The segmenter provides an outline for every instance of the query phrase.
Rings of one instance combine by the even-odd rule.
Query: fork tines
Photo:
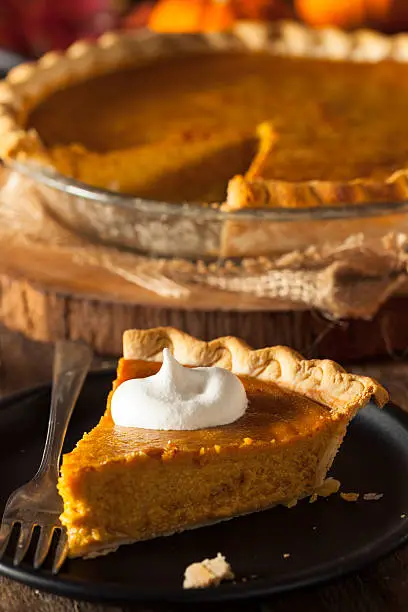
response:
[[[13,562],[14,566],[18,566],[24,559],[33,540],[33,535],[37,530],[39,533],[37,542],[35,546],[33,565],[35,569],[40,568],[47,557],[54,539],[56,542],[55,552],[53,556],[52,573],[56,574],[66,559],[68,549],[66,532],[61,525],[42,525],[29,523],[17,520],[13,521],[3,520],[0,527],[0,559],[3,557],[9,546],[12,534],[15,528],[19,528],[19,534],[17,544],[14,551]]]

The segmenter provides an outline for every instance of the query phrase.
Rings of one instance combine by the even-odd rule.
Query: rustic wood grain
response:
[[[372,321],[353,320],[345,322],[333,321],[313,311],[289,308],[277,311],[270,311],[270,301],[256,302],[250,296],[244,297],[233,294],[222,299],[222,308],[216,290],[198,291],[187,300],[171,301],[140,288],[102,268],[78,265],[70,254],[41,247],[26,247],[0,244],[0,321],[10,328],[23,333],[32,339],[50,343],[59,338],[84,339],[100,355],[120,355],[123,330],[132,327],[152,327],[160,325],[171,325],[205,339],[230,334],[240,336],[256,347],[278,344],[288,344],[309,357],[325,356],[341,361],[352,359],[357,360],[404,353],[408,346],[408,330],[407,319],[408,297],[400,296],[389,301]]]
[[[295,612],[299,610],[306,612],[406,612],[408,608],[408,545],[389,557],[357,574],[324,586],[301,590],[301,591],[243,604],[224,604],[210,607],[216,612]],[[19,334],[8,330],[0,325],[0,395],[37,383],[49,380],[51,374],[52,346],[30,341]],[[131,607],[105,606],[70,600],[37,591],[25,586],[0,577],[0,612],[25,612],[38,610],[42,612],[150,612],[151,607],[141,605]],[[408,387],[408,364],[403,362],[390,362],[384,365],[374,364],[358,369],[370,375],[375,374],[385,385],[390,380],[392,385],[404,398],[404,392]],[[180,606],[168,606],[161,609],[170,612],[177,612]],[[195,606],[193,610],[207,612],[208,607]]]

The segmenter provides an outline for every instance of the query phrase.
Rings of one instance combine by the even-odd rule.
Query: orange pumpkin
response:
[[[295,0],[295,7],[300,18],[310,25],[316,26],[333,25],[348,29],[359,27],[371,27],[388,31],[401,30],[408,27],[408,0]]]
[[[292,12],[285,0],[160,0],[151,13],[149,24],[150,28],[157,31],[178,32],[217,31],[228,29],[238,19],[245,19],[266,20],[292,17]]]
[[[155,31],[164,32],[184,32],[217,31],[228,29],[235,20],[235,15],[230,0],[160,0],[151,13],[149,21],[149,27]]]
[[[316,26],[333,25],[346,28],[355,27],[361,24],[364,18],[365,2],[362,0],[295,0],[295,7],[300,18],[310,25]]]

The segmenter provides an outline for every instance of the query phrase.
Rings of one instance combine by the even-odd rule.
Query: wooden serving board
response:
[[[216,291],[199,288],[193,291],[190,298],[180,301],[164,298],[137,286],[101,267],[78,264],[72,255],[52,247],[0,244],[0,321],[9,328],[21,332],[32,339],[51,343],[60,338],[83,339],[100,355],[113,356],[121,354],[121,339],[123,330],[132,327],[143,328],[164,325],[172,325],[205,339],[231,334],[240,336],[256,347],[277,344],[289,344],[307,356],[324,356],[344,361],[350,361],[387,356],[391,353],[403,353],[408,345],[408,298],[402,296],[389,301],[372,321],[333,322],[314,311],[294,310],[292,305],[282,305],[280,310],[271,310],[268,300],[260,301],[234,294],[222,297],[222,307]]]

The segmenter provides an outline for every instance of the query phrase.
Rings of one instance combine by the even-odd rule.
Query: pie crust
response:
[[[163,349],[168,347],[179,363],[195,367],[202,366],[217,366],[229,370],[238,375],[251,377],[264,381],[277,383],[282,388],[299,393],[317,402],[325,405],[335,412],[347,412],[361,408],[373,397],[380,407],[388,401],[388,393],[380,384],[371,378],[346,372],[340,365],[330,360],[306,360],[297,352],[289,347],[278,346],[254,350],[243,341],[235,337],[225,337],[206,342],[195,338],[177,329],[169,327],[162,327],[145,330],[128,330],[124,332],[123,340],[124,358],[160,362]]]
[[[363,30],[348,34],[334,28],[313,30],[293,22],[267,24],[240,22],[229,33],[189,34],[165,34],[146,31],[127,33],[106,33],[94,43],[82,41],[75,43],[64,53],[50,52],[36,62],[21,65],[13,69],[0,87],[0,154],[4,159],[34,162],[44,167],[53,168],[53,163],[46,147],[35,130],[24,128],[29,112],[49,95],[63,87],[124,67],[143,65],[161,56],[230,51],[264,51],[279,55],[374,63],[387,59],[399,62],[408,62],[408,34],[388,37],[369,31]],[[343,204],[400,201],[408,198],[408,168],[401,168],[380,181],[363,178],[343,182],[322,181],[290,182],[238,176],[231,179],[226,200],[222,206],[225,211],[253,208],[284,207],[312,207]]]

